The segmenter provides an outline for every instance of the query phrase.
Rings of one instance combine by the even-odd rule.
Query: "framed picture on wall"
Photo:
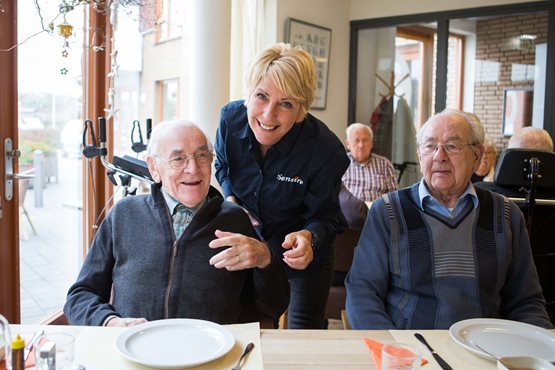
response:
[[[525,126],[530,126],[532,121],[533,90],[530,88],[510,88],[504,90],[503,111],[503,136],[511,136]]]
[[[311,107],[313,109],[326,109],[327,90],[329,67],[331,40],[332,33],[331,29],[309,23],[292,18],[287,18],[285,30],[285,42],[289,43],[293,46],[300,46],[312,56],[316,68],[317,80],[317,89],[315,98]]]

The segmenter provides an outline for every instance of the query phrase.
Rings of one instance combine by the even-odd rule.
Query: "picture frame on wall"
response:
[[[285,42],[295,46],[300,46],[312,56],[315,65],[317,77],[317,85],[316,96],[310,109],[320,109],[322,110],[326,108],[328,79],[332,30],[328,28],[320,26],[296,19],[287,17],[285,31]]]
[[[502,127],[504,136],[511,136],[523,127],[531,125],[532,121],[533,99],[533,92],[532,88],[525,87],[527,88],[509,88],[504,90],[503,109],[503,118]]]

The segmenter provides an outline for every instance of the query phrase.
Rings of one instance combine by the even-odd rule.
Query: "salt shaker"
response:
[[[36,366],[37,370],[56,370],[56,343],[52,341],[48,341],[40,345],[39,353],[37,357],[35,354],[36,362]]]

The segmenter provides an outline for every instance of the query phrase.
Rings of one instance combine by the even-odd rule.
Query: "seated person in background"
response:
[[[548,328],[553,327],[549,320],[532,255],[528,236],[523,216],[517,205],[500,195],[474,187],[469,179],[478,165],[483,152],[484,133],[482,128],[471,121],[461,111],[447,110],[430,118],[417,133],[418,157],[424,179],[410,187],[384,195],[373,203],[359,241],[350,271],[346,279],[347,297],[346,305],[348,317],[353,329],[446,329],[459,320],[481,317],[510,319]]]
[[[369,126],[359,123],[353,123],[346,128],[346,145],[349,150],[350,165],[342,177],[342,181],[346,188],[355,196],[364,202],[368,202],[372,201],[381,195],[398,189],[398,185],[395,170],[391,162],[385,157],[375,154],[371,154],[373,143],[373,133]]]
[[[354,229],[361,230],[363,227],[366,220],[368,209],[367,204],[355,196],[342,184],[339,195],[339,200],[341,208],[347,222],[349,228]]]
[[[486,137],[485,139],[484,146],[485,151],[482,157],[479,165],[476,171],[472,174],[471,179],[473,183],[481,181],[492,182],[494,178],[495,163],[497,154],[497,151],[494,143],[491,139]]]
[[[550,135],[546,130],[536,127],[527,126],[520,129],[518,132],[511,136],[508,144],[508,148],[533,149],[538,149],[542,150],[553,151],[553,143],[552,139]]]
[[[271,252],[267,245],[256,239],[256,234],[246,213],[238,206],[223,199],[216,189],[210,187],[211,167],[213,157],[212,148],[203,132],[194,124],[184,121],[169,121],[158,124],[153,130],[147,151],[147,165],[154,181],[151,194],[127,197],[116,203],[98,229],[77,280],[69,290],[64,311],[71,325],[132,326],[146,321],[169,318],[191,318],[208,320],[223,324],[240,323],[250,309],[266,318],[278,318],[288,306],[289,288],[282,264]],[[258,318],[250,316],[244,320],[252,321]]]

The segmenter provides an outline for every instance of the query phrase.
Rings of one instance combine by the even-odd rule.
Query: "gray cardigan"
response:
[[[268,317],[277,318],[286,309],[289,299],[289,285],[281,262],[273,255],[271,265],[264,269],[250,269],[231,272],[224,269],[217,269],[208,263],[210,258],[224,249],[210,249],[207,244],[215,238],[214,233],[216,229],[244,234],[253,237],[257,237],[245,212],[233,203],[226,202],[216,190],[212,188],[207,201],[194,217],[179,240],[175,241],[171,218],[159,186],[153,185],[152,194],[124,198],[113,207],[97,232],[76,283],[69,290],[64,311],[72,325],[101,325],[109,315],[124,317],[143,317],[149,320],[168,318],[191,318],[208,320],[222,324],[236,323],[245,320],[252,321]],[[252,307],[257,314],[252,316]]]

